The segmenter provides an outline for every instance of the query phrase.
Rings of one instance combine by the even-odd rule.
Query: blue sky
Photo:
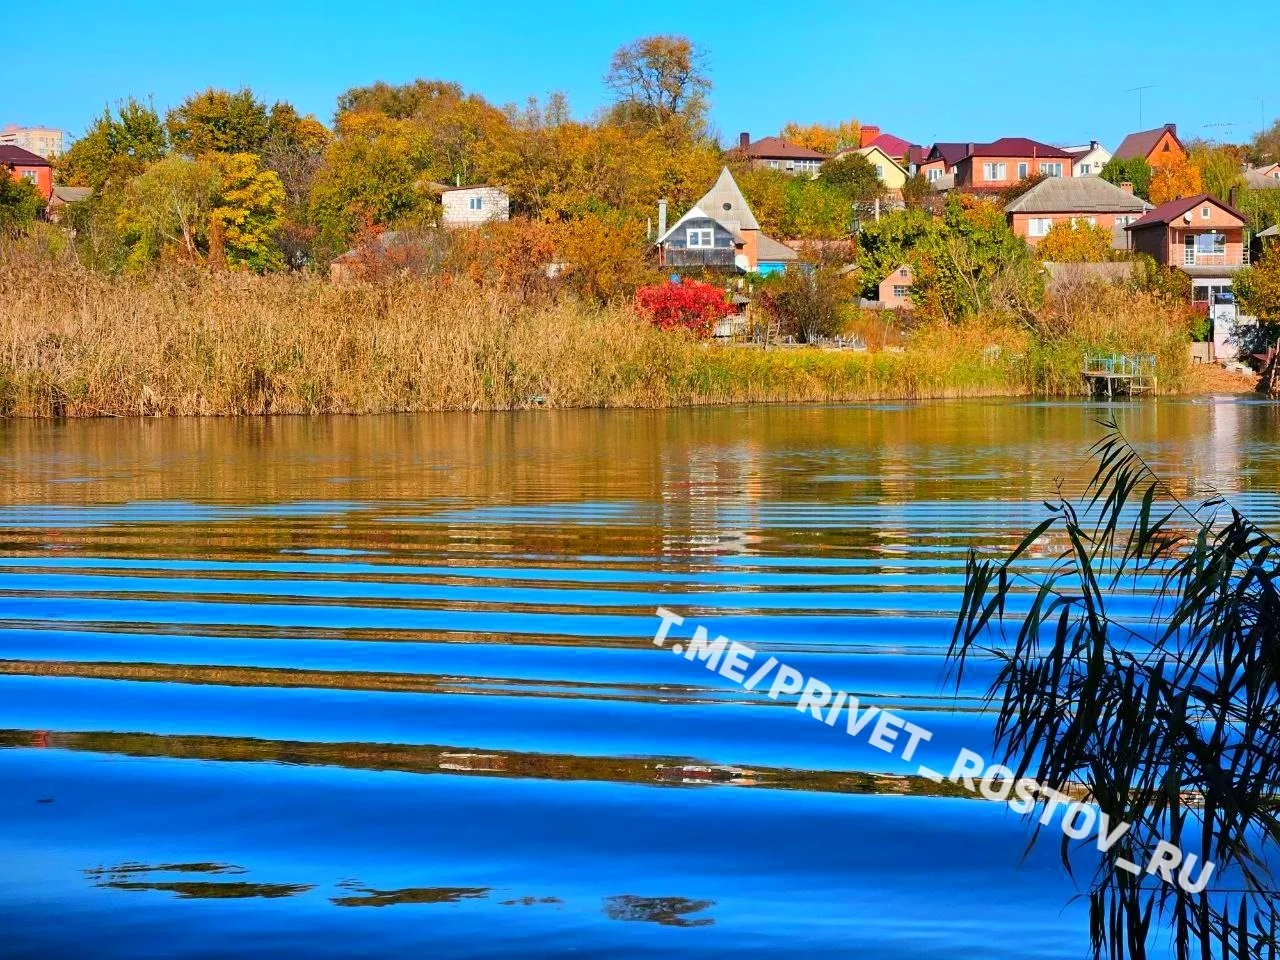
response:
[[[265,100],[285,99],[328,123],[338,92],[380,79],[395,83],[421,77],[452,80],[498,104],[563,90],[577,116],[586,116],[607,101],[601,79],[614,48],[652,32],[686,34],[708,50],[713,83],[712,120],[726,144],[745,129],[755,137],[776,133],[785,121],[830,122],[853,117],[917,142],[987,140],[1007,135],[1065,144],[1097,139],[1111,147],[1138,125],[1137,85],[1154,84],[1144,95],[1144,127],[1176,121],[1183,136],[1243,141],[1261,126],[1264,96],[1267,123],[1280,114],[1280,60],[1268,31],[1203,46],[1216,23],[1235,36],[1238,26],[1260,22],[1258,4],[1221,0],[1211,7],[1185,0],[1143,4],[1077,0],[1067,5],[997,4],[979,21],[982,5],[931,2],[822,4],[674,2],[623,4],[506,2],[431,4],[404,2],[332,5],[286,0],[254,12],[250,5],[121,2],[113,9],[83,0],[63,0],[54,8],[41,4],[12,4],[4,17],[6,80],[0,88],[0,123],[59,125],[77,136],[102,107],[127,95],[151,96],[162,111],[205,86],[251,87]]]

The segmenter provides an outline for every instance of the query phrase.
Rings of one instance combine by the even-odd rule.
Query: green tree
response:
[[[861,210],[865,210],[877,199],[882,199],[888,194],[885,186],[876,173],[874,165],[864,156],[855,152],[849,152],[840,157],[825,162],[822,166],[818,178],[820,183],[833,188]]]
[[[1231,285],[1245,313],[1269,321],[1280,321],[1280,243],[1272,242],[1267,244],[1261,256],[1253,266],[1236,274]]]
[[[1276,119],[1270,126],[1259,131],[1252,139],[1247,148],[1248,159],[1256,165],[1280,162],[1280,119]]]
[[[174,150],[195,157],[208,153],[257,153],[261,151],[271,129],[267,107],[247,88],[234,92],[210,88],[189,97],[166,115],[166,128]]]
[[[835,263],[801,263],[787,269],[780,277],[772,278],[762,287],[759,297],[763,309],[776,322],[784,335],[792,335],[805,343],[812,343],[840,332],[852,309],[852,301],[856,294],[856,285]]]
[[[1230,148],[1200,140],[1192,142],[1189,146],[1190,161],[1199,171],[1203,190],[1223,201],[1228,201],[1232,189],[1241,187],[1244,183],[1243,171],[1237,153],[1238,148]]]
[[[1104,165],[1100,174],[1101,178],[1116,185],[1128,182],[1133,184],[1135,196],[1150,200],[1151,168],[1142,157],[1134,157],[1126,160],[1114,157]]]
[[[220,170],[210,161],[173,155],[157,162],[126,185],[119,206],[114,210],[122,248],[122,264],[128,269],[141,269],[164,255],[171,254],[183,259],[200,260],[208,248],[209,215],[214,207],[221,183]]]
[[[168,150],[167,134],[159,116],[152,106],[130,98],[118,104],[115,113],[109,107],[57,162],[60,180],[68,185],[87,186],[99,191],[109,184],[121,185],[130,178],[139,175],[151,164],[165,156]]]
[[[210,213],[210,237],[221,244],[222,254],[229,265],[248,269],[259,273],[281,268],[284,261],[275,237],[283,219],[285,200],[285,192],[278,175],[273,171],[261,169],[259,158],[250,152],[217,156],[216,163],[220,172],[220,183],[215,205]]]
[[[38,218],[43,211],[45,203],[35,185],[25,180],[15,179],[4,168],[0,168],[0,235],[13,235],[21,232]]]
[[[921,209],[908,209],[885,214],[877,221],[863,223],[858,240],[858,263],[863,295],[869,298],[877,297],[879,284],[894,270],[912,261],[914,252],[928,237],[944,230],[941,220]]]

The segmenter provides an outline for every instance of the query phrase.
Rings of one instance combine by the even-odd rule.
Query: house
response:
[[[1054,223],[1086,223],[1113,231],[1113,246],[1119,249],[1128,249],[1129,237],[1124,228],[1140,219],[1144,214],[1153,209],[1150,203],[1134,195],[1132,185],[1116,186],[1096,176],[1078,177],[1052,177],[1046,178],[1004,207],[1012,231],[1033,246],[1038,245]]]
[[[735,181],[726,166],[710,191],[668,229],[666,225],[666,201],[659,202],[657,251],[660,265],[667,267],[690,267],[767,274],[784,270],[797,256],[793,249],[765,235]]]
[[[908,178],[909,174],[897,160],[878,145],[871,145],[851,152],[864,156],[874,168],[877,176],[888,190],[900,191]],[[846,154],[837,154],[838,157]]]
[[[909,265],[903,264],[889,273],[880,283],[878,289],[878,296],[880,304],[887,309],[910,309],[912,305],[910,289],[914,279],[913,268]]]
[[[7,170],[9,175],[16,180],[24,180],[34,184],[43,199],[47,202],[51,197],[53,188],[52,179],[52,166],[48,160],[20,147],[5,145],[0,145],[0,168]]]
[[[1073,173],[1074,177],[1098,176],[1106,164],[1112,158],[1112,154],[1096,140],[1087,144],[1076,146],[1070,146],[1063,148],[1074,157],[1074,166]]]
[[[965,156],[954,165],[956,188],[974,191],[997,191],[1016,184],[1034,175],[1053,177],[1072,177],[1074,172],[1074,156],[1065,150],[1025,138],[1000,138],[990,143],[968,144]]]
[[[1124,160],[1140,157],[1153,167],[1167,164],[1173,160],[1187,158],[1187,151],[1177,136],[1176,125],[1170,123],[1154,129],[1130,134],[1123,140],[1115,152],[1114,157]]]
[[[55,222],[59,221],[68,205],[85,201],[93,194],[92,189],[87,187],[71,187],[58,184],[54,184],[51,195],[46,208],[46,217],[51,221]]]
[[[825,160],[830,159],[827,155],[815,150],[793,144],[779,137],[767,137],[751,142],[748,133],[744,132],[740,134],[737,152],[748,160],[752,168],[764,168],[782,171],[795,175],[816,176]]]
[[[895,162],[908,169],[914,164],[918,163],[923,153],[923,148],[895,135],[883,133],[878,126],[865,125],[860,128],[860,140],[859,149],[877,147]]]
[[[1258,173],[1259,175],[1280,181],[1280,163],[1272,163],[1264,166],[1254,168],[1254,172]]]
[[[35,127],[21,127],[8,123],[0,133],[0,146],[15,146],[36,154],[46,159],[52,159],[63,152],[64,136],[63,131],[51,128]]]
[[[1171,201],[1155,208],[1125,228],[1130,233],[1132,250],[1152,256],[1159,264],[1180,268],[1192,278],[1193,302],[1207,309],[1217,295],[1230,291],[1233,275],[1247,265],[1248,258],[1244,242],[1245,216],[1231,206],[1203,193],[1193,197]]]
[[[442,215],[442,224],[447,227],[472,227],[495,221],[507,221],[510,217],[510,199],[506,191],[498,187],[482,185],[447,187],[441,191]]]
[[[931,183],[936,183],[940,178],[953,176],[955,165],[967,155],[969,145],[965,143],[937,142],[927,151],[917,165],[917,171]]]
[[[1268,167],[1246,169],[1243,174],[1245,186],[1250,189],[1280,189],[1280,165],[1273,164]]]

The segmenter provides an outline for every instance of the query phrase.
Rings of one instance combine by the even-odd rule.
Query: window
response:
[[[767,160],[766,165],[769,169],[776,170],[780,170],[780,161],[776,160]]]
[[[943,174],[941,168],[932,168],[927,173],[928,182],[932,183],[940,179]]]
[[[468,203],[469,209],[473,211],[480,211],[483,207],[483,198],[477,196],[469,198]]]
[[[1221,255],[1225,253],[1225,247],[1226,239],[1224,234],[1208,233],[1195,235],[1194,244],[1196,253],[1202,255]],[[1193,238],[1188,237],[1188,246]]]
[[[710,228],[688,228],[686,235],[687,248],[696,248],[701,249],[714,247],[714,230]]]
[[[908,285],[895,284],[893,287],[893,296],[897,299],[902,299],[908,297],[909,287]]]
[[[909,277],[909,270],[905,267],[899,270],[899,276],[905,279]]]
[[[875,171],[878,178],[883,180],[884,176],[884,166],[881,164],[875,164]]]
[[[1118,227],[1124,227],[1136,221],[1137,217],[1128,215],[1117,215],[1114,219],[1114,224]]]
[[[1061,162],[1041,162],[1038,169],[1040,174],[1052,177],[1062,177],[1063,166]]]
[[[37,172],[33,170],[23,170],[21,176],[24,181],[34,184],[37,182]]]
[[[1053,223],[1052,218],[1031,218],[1028,222],[1028,235],[1032,237],[1045,237]]]
[[[1006,179],[1007,175],[1007,167],[1005,163],[992,163],[991,162],[983,164],[983,172],[984,180],[989,181],[1002,181]]]
[[[1076,227],[1086,223],[1090,227],[1095,227],[1097,223],[1096,217],[1091,216],[1089,217],[1073,217],[1071,220],[1072,227]]]
[[[1211,219],[1211,207],[1208,205],[1206,205],[1201,208],[1201,219]]]
[[[1082,163],[1078,165],[1078,175],[1083,176],[1089,176],[1091,169],[1091,165],[1088,163]]]
[[[1027,178],[1029,171],[1029,165],[1024,162],[1018,163],[1018,178],[1021,180]]]

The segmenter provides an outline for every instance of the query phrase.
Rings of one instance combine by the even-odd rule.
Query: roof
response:
[[[1280,237],[1280,224],[1276,224],[1261,231],[1256,235],[1259,237]]]
[[[869,147],[873,146],[878,147],[887,155],[896,160],[901,160],[907,156],[913,145],[908,141],[888,133],[882,133],[864,146]]]
[[[1245,171],[1244,176],[1245,185],[1251,189],[1280,189],[1280,179],[1268,175],[1255,169]]]
[[[742,229],[760,230],[759,224],[727,167],[724,167],[712,189],[684,214],[656,241],[663,244],[685,221],[697,218],[712,219],[726,228],[738,239]]]
[[[52,198],[64,203],[80,202],[89,198],[93,192],[92,188],[84,187],[67,186],[55,184],[52,189]]]
[[[1166,132],[1172,133],[1176,141],[1176,126],[1170,123],[1158,128],[1129,134],[1121,143],[1114,153],[1115,157],[1123,160],[1138,157],[1146,158]]]
[[[1050,177],[1043,180],[1004,207],[1006,213],[1144,213],[1153,209],[1151,204],[1127,191],[1098,177]]]
[[[968,154],[968,143],[936,142],[926,156],[926,160],[942,159],[947,166],[953,166]]]
[[[749,144],[745,152],[747,156],[754,158],[777,159],[812,159],[823,160],[828,159],[827,155],[815,150],[793,144],[786,140],[776,137],[764,137]]]
[[[1016,137],[1004,137],[988,143],[972,144],[971,156],[983,157],[1021,157],[1073,159],[1073,155],[1064,150],[1026,138]]]
[[[10,145],[0,145],[0,164],[16,166],[29,166],[50,167],[51,163],[43,157],[19,147]]]
[[[922,163],[928,154],[928,150],[924,146],[912,144],[909,148],[907,155],[907,161],[909,165],[917,166]]]
[[[440,193],[482,189],[493,189],[502,192],[506,192],[503,187],[487,184],[474,184],[470,185],[448,186],[440,189]]]
[[[1170,201],[1153,209],[1134,223],[1129,224],[1126,228],[1130,230],[1158,224],[1169,224],[1190,210],[1204,203],[1211,203],[1242,221],[1246,220],[1243,214],[1209,194],[1202,193],[1192,197]]]
[[[865,147],[852,151],[864,157],[869,157],[873,152],[877,153],[896,168],[905,174],[906,172],[903,168],[898,158],[888,152],[876,143],[873,143]]]
[[[791,261],[797,259],[797,254],[794,249],[761,233],[758,238],[757,257],[758,261]]]

